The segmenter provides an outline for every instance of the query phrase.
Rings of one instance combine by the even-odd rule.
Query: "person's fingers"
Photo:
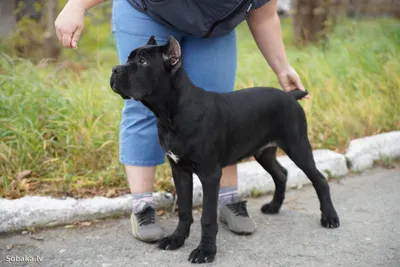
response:
[[[57,37],[60,43],[62,44],[62,33],[60,28],[58,24],[58,23],[57,19],[54,24]]]
[[[304,91],[305,89],[305,88],[300,79],[300,77],[297,77],[296,82],[296,87],[300,90]]]
[[[288,78],[291,84],[295,86],[297,90],[298,89],[303,91],[305,90],[304,86],[301,81],[300,77],[296,71],[293,67],[290,67],[289,70],[288,74]]]
[[[82,27],[80,26],[78,26],[72,37],[71,47],[76,48],[77,48],[77,45],[80,38],[80,35],[82,31]]]
[[[299,77],[296,83],[296,87],[300,90],[305,91],[305,88],[300,79]],[[306,96],[301,99],[309,99],[310,97],[310,96],[308,93]]]
[[[289,79],[290,81],[290,90],[294,90],[299,89],[297,90],[305,91],[305,88],[301,81],[299,76],[298,74],[294,72],[290,77]],[[310,97],[308,94],[306,96],[302,98],[302,100],[311,98]]]
[[[65,47],[69,47],[69,48],[71,47],[72,33],[65,31],[63,32],[62,33],[62,45]]]
[[[293,73],[295,74],[291,77],[293,87],[295,88],[290,90],[292,90],[297,89],[303,91],[305,91],[305,88],[301,81],[301,80],[298,74],[297,73]],[[308,93],[306,96],[301,99],[309,99],[310,97],[310,96]]]
[[[280,76],[279,78],[279,82],[282,88],[285,92],[288,92],[293,90],[297,88],[296,87],[295,85],[288,76]]]

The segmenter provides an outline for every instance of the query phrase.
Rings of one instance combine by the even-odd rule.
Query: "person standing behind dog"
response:
[[[280,84],[285,91],[296,89],[305,90],[298,74],[289,64],[282,40],[279,18],[277,14],[277,0],[204,0],[200,1],[180,0],[113,0],[112,29],[120,63],[125,63],[131,51],[145,44],[151,35],[155,35],[158,44],[165,43],[171,34],[181,43],[184,68],[195,85],[209,91],[228,92],[234,89],[237,61],[237,45],[235,28],[240,22],[247,20],[249,28],[261,52],[277,76]],[[131,99],[125,100],[120,128],[120,162],[124,164],[132,196],[132,212],[131,219],[133,235],[138,239],[147,242],[159,241],[163,236],[163,231],[157,221],[152,195],[156,166],[165,162],[165,156],[159,144],[155,116],[141,103]],[[220,182],[219,205],[219,218],[233,232],[252,234],[256,228],[254,222],[248,214],[245,201],[240,201],[238,194],[237,167],[233,165],[225,168]],[[57,36],[63,46],[69,48],[77,48],[84,24],[84,17],[86,10],[106,0],[69,0],[55,21]]]

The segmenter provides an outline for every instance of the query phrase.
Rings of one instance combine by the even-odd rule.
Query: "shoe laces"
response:
[[[142,211],[135,214],[136,215],[139,226],[152,224],[155,223],[155,211],[153,207],[149,206],[148,206]]]
[[[239,201],[239,202],[228,204],[227,203],[227,207],[235,213],[235,215],[245,217],[249,217],[249,214],[248,214],[246,205],[247,201]]]

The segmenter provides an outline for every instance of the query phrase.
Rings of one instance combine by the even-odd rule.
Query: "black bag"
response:
[[[160,23],[191,35],[204,38],[222,36],[232,31],[239,24],[246,19],[249,11],[260,7],[270,0],[128,0],[136,9],[147,14]]]

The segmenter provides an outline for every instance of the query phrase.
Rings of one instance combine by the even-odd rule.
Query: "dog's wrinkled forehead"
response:
[[[170,36],[165,44],[158,46],[154,36],[151,36],[147,44],[132,51],[129,56],[127,62],[128,64],[132,63],[135,64],[141,61],[143,62],[143,58],[148,63],[154,62],[152,63],[158,62],[162,60],[169,72],[170,71],[176,71],[181,65],[181,50],[179,42],[171,36]]]
[[[136,58],[141,57],[153,57],[157,55],[158,54],[162,54],[163,51],[162,50],[160,46],[155,46],[147,45],[136,49],[131,52],[128,58],[128,62],[131,62],[135,60]]]

